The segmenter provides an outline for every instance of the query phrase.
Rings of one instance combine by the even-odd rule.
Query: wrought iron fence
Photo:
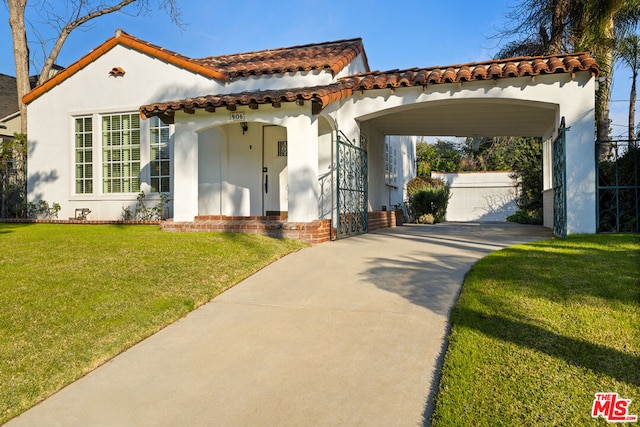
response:
[[[630,140],[611,140],[609,141],[598,141],[596,145],[598,188],[598,232],[640,232],[640,175],[639,171],[640,161],[640,141]]]

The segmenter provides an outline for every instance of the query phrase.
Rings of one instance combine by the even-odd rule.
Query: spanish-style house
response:
[[[169,214],[175,227],[194,228],[202,221],[241,219],[278,219],[283,230],[314,229],[311,241],[328,240],[333,228],[339,237],[384,225],[393,206],[404,200],[404,183],[414,175],[415,140],[411,135],[497,136],[510,135],[543,137],[545,141],[545,223],[561,232],[593,233],[596,229],[594,130],[594,96],[598,67],[589,54],[572,54],[382,72],[370,70],[361,38],[214,57],[189,58],[151,44],[118,30],[114,36],[25,96],[29,117],[28,199],[60,203],[62,217],[73,217],[75,209],[88,208],[92,219],[118,219],[142,190],[153,201],[163,192],[170,197]]]

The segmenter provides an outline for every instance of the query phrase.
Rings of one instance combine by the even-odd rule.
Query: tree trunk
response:
[[[566,34],[566,27],[569,4],[569,0],[555,0],[553,3],[553,10],[551,23],[549,44],[546,49],[548,55],[553,55],[565,53],[566,47],[565,49],[564,37]]]
[[[597,46],[597,56],[601,71],[601,76],[605,78],[599,85],[599,89],[596,95],[596,109],[595,113],[596,127],[596,137],[598,141],[603,142],[609,139],[610,126],[609,113],[609,108],[612,76],[613,72],[613,54],[614,26],[614,16],[612,15],[607,21],[604,37],[604,41]],[[609,144],[601,143],[598,155],[599,159],[603,160],[609,155]]]
[[[628,136],[630,145],[635,146],[636,135],[635,128],[635,105],[637,96],[636,91],[637,69],[633,69],[632,78],[632,82],[630,96],[629,114],[628,123]]]
[[[30,90],[29,75],[29,54],[24,16],[25,9],[27,0],[7,0],[7,4],[9,9],[9,22],[12,32],[17,88],[18,102],[21,118],[21,133],[27,134],[27,110],[26,106],[22,101],[23,96],[27,94]]]

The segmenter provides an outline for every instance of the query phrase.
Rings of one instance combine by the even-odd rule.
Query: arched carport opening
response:
[[[371,210],[376,210],[389,204],[389,199],[386,195],[389,183],[383,181],[381,177],[386,166],[378,153],[389,150],[385,145],[385,138],[390,135],[421,136],[439,137],[445,139],[455,137],[533,137],[540,138],[550,144],[552,138],[560,125],[559,105],[549,102],[545,102],[498,98],[460,98],[421,102],[384,109],[359,117],[358,120],[361,132],[365,133],[369,142],[370,175],[369,197]],[[545,184],[547,192],[551,191],[551,150],[547,150],[544,161]],[[548,225],[552,224],[552,215],[548,214]],[[551,211],[553,202],[551,198],[547,211]]]
[[[369,125],[385,135],[432,136],[446,137],[451,136],[469,137],[525,136],[549,138],[559,125],[559,112],[558,105],[550,103],[499,98],[490,99],[474,98],[459,98],[453,99],[421,102],[382,110],[358,117],[358,122]]]

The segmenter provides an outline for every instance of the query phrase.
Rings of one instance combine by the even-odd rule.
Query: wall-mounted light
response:
[[[241,127],[243,132],[243,136],[244,135],[246,131],[247,133],[248,127],[248,123],[246,122],[241,122]]]

